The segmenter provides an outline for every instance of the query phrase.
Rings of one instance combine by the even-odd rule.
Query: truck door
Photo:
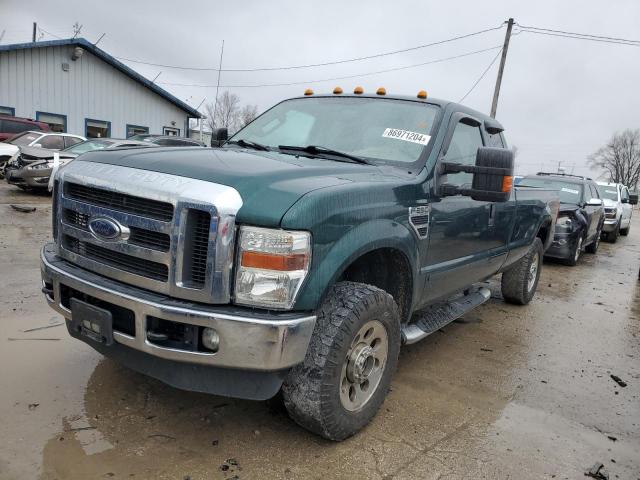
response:
[[[501,264],[505,254],[506,237],[500,234],[496,236],[495,224],[498,207],[494,202],[476,201],[464,196],[436,197],[431,205],[431,223],[426,264],[422,268],[427,277],[423,298],[424,302],[459,290],[477,281],[485,279],[497,270]],[[474,165],[477,149],[485,144],[481,122],[465,114],[457,113],[452,116],[449,132],[440,153],[439,161],[469,164]],[[439,179],[440,183],[471,186],[472,175],[467,173],[455,173]]]
[[[622,218],[621,220],[622,228],[628,228],[631,219],[632,213],[632,206],[629,202],[630,198],[629,195],[629,191],[627,187],[619,186],[620,190],[620,196],[622,204]]]
[[[584,209],[587,215],[588,225],[586,240],[589,241],[597,236],[598,229],[602,220],[604,209],[602,206],[596,206],[590,205],[591,199],[600,199],[599,192],[595,183],[587,182],[585,186],[585,196],[584,201],[585,205]]]

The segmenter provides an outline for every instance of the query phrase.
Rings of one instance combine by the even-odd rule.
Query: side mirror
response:
[[[600,199],[596,198],[592,198],[587,202],[587,206],[601,206],[603,205],[603,201]]]
[[[629,193],[629,203],[632,205],[637,205],[638,203],[638,194],[636,193]]]
[[[219,147],[223,145],[228,139],[228,128],[219,128],[212,131],[211,143],[211,147]]]
[[[462,188],[447,184],[442,184],[439,189],[440,196],[462,195],[471,197],[474,201],[505,202],[509,199],[513,185],[514,158],[513,151],[507,149],[490,147],[478,147],[475,166],[444,162],[440,164],[440,175],[464,172],[473,174],[472,188]]]

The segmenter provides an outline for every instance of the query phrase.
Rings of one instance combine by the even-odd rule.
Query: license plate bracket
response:
[[[112,313],[108,310],[93,305],[75,298],[70,298],[71,316],[71,323],[74,330],[96,342],[109,346],[113,344],[113,322]]]

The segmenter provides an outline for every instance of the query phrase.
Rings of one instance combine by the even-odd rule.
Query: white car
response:
[[[613,243],[616,242],[619,235],[627,235],[630,231],[632,212],[632,199],[628,187],[618,183],[610,183],[598,182],[598,189],[604,204],[605,210],[605,220],[602,231],[607,240]],[[634,199],[637,204],[637,200],[634,195]]]
[[[42,148],[50,150],[61,150],[86,140],[86,138],[78,135],[63,133],[32,131],[25,131],[9,139],[4,142],[0,142],[0,170],[3,170],[5,164],[19,152],[20,147],[31,147]]]

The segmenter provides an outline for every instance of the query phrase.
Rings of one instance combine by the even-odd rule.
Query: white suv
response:
[[[617,183],[608,183],[598,182],[599,193],[603,200],[605,209],[605,220],[602,231],[608,241],[615,243],[620,234],[625,235],[629,234],[632,214],[632,206],[631,199],[628,187]]]

